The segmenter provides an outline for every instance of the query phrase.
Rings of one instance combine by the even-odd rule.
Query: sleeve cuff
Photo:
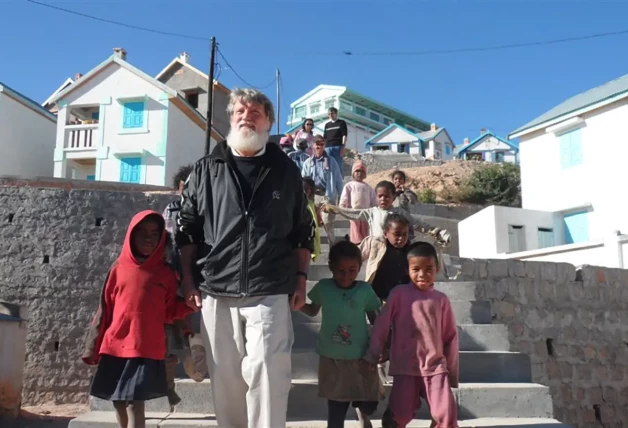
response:
[[[375,356],[369,351],[367,351],[367,352],[363,357],[364,360],[372,364],[378,364],[380,359],[379,356]]]

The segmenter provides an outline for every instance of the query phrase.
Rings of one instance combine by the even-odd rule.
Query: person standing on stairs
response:
[[[309,177],[313,179],[315,184],[315,195],[316,205],[319,207],[326,204],[336,204],[343,188],[343,181],[342,172],[335,159],[325,151],[325,140],[320,136],[316,136],[314,143],[314,155],[305,161],[301,172],[303,177]],[[327,234],[331,246],[335,241],[334,225],[335,217],[334,213],[324,212],[322,214],[323,226]]]
[[[326,144],[326,151],[328,155],[335,159],[342,171],[343,166],[343,159],[347,142],[348,130],[346,122],[343,120],[338,118],[338,110],[334,107],[330,107],[328,110],[328,116],[330,121],[325,124],[323,137]]]
[[[447,246],[450,241],[450,233],[446,230],[435,227],[421,220],[420,217],[409,213],[399,208],[392,207],[396,196],[396,190],[394,185],[389,181],[382,181],[377,184],[375,189],[377,200],[377,206],[372,208],[360,209],[341,208],[328,203],[324,203],[321,208],[325,212],[341,215],[350,220],[366,220],[369,225],[369,236],[377,237],[383,235],[383,231],[382,227],[387,216],[392,213],[398,213],[407,217],[411,225],[410,236],[416,231],[426,235],[433,236],[438,244],[442,246]]]
[[[303,178],[303,184],[304,192],[307,198],[308,204],[308,208],[314,221],[314,244],[313,246],[314,250],[312,254],[312,261],[316,261],[321,252],[320,233],[319,225],[323,222],[320,217],[320,211],[316,208],[315,201],[315,182],[309,177]]]
[[[411,212],[411,206],[417,204],[418,204],[418,199],[416,194],[410,189],[406,187],[406,183],[407,179],[405,172],[399,170],[395,170],[391,175],[394,184],[396,189],[396,197],[393,206],[396,207],[401,208],[408,212]]]
[[[294,339],[291,312],[298,310],[305,304],[306,283],[313,246],[313,220],[308,208],[300,174],[295,164],[273,143],[268,143],[269,132],[275,119],[272,102],[261,91],[250,89],[234,89],[231,94],[227,110],[230,120],[231,129],[226,141],[217,144],[212,153],[196,162],[183,190],[181,211],[178,217],[176,239],[181,251],[183,270],[183,284],[187,304],[193,307],[202,307],[202,333],[207,351],[207,360],[217,422],[220,427],[239,428],[266,428],[285,427],[289,392],[291,387],[291,352]],[[201,279],[195,273],[195,265],[201,268]],[[195,287],[200,281],[200,293]]]
[[[375,191],[371,186],[364,182],[367,174],[366,164],[359,160],[352,165],[352,176],[353,180],[345,184],[340,198],[339,207],[343,208],[362,209],[373,207],[377,205],[377,200]],[[369,235],[369,226],[367,221],[363,220],[351,220],[350,225],[350,239],[354,244],[358,245]]]
[[[451,388],[457,388],[459,381],[459,346],[456,322],[451,303],[446,295],[434,289],[434,283],[439,267],[436,249],[430,243],[419,242],[412,244],[408,252],[410,283],[395,286],[375,323],[371,336],[370,345],[364,359],[374,367],[381,359],[392,328],[389,374],[393,376],[393,385],[389,400],[389,407],[382,419],[382,428],[404,428],[412,420],[424,397],[428,404],[436,428],[457,428],[457,406]]]
[[[318,337],[319,369],[318,378],[319,396],[328,400],[328,428],[343,428],[347,411],[351,405],[355,408],[363,428],[373,428],[369,417],[377,410],[378,400],[383,398],[383,390],[377,374],[374,370],[369,370],[369,365],[362,359],[368,347],[369,337],[366,316],[373,323],[381,303],[368,283],[356,280],[362,264],[360,250],[355,244],[343,239],[331,247],[329,255],[329,266],[333,278],[320,280],[307,295],[311,301],[300,310],[310,317],[315,317],[322,310],[322,322]]]

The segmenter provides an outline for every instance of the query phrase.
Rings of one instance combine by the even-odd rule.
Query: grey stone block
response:
[[[548,388],[541,385],[528,383],[508,384],[463,384],[458,389],[454,389],[454,395],[459,405],[460,419],[468,419],[489,417],[498,418],[551,418],[551,398]],[[327,406],[326,400],[318,397],[318,387],[315,381],[293,381],[288,407],[288,418],[293,421],[326,420]],[[211,389],[210,380],[199,384],[187,380],[177,382],[177,392],[184,399],[176,409],[174,415],[189,413],[209,415],[215,413]],[[70,428],[94,428],[109,425],[95,425],[108,413],[113,414],[111,403],[101,400],[91,400],[92,412],[71,422]],[[168,411],[167,403],[160,399],[146,402],[147,412],[163,412],[157,414],[149,413],[149,420],[158,419]],[[417,413],[416,418],[429,419],[429,411],[424,404]],[[385,404],[381,402],[373,419],[379,419],[385,409]],[[386,385],[388,397],[392,385]],[[348,419],[353,417],[352,412],[348,412]]]
[[[476,382],[486,383],[491,382],[497,383],[518,382],[530,382],[532,378],[530,360],[527,355],[519,353],[498,351],[492,352],[460,351],[460,381],[465,383]],[[316,380],[318,376],[318,355],[314,349],[299,349],[293,348],[292,357],[292,373],[293,379],[306,380]]]
[[[461,351],[510,351],[510,343],[508,337],[508,328],[504,325],[498,325],[488,324],[484,325],[466,324],[458,325],[459,341]],[[316,347],[320,323],[318,322],[304,322],[312,319],[308,318],[294,324],[294,349],[315,349]]]

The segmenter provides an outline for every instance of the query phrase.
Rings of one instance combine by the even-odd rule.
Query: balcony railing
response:
[[[66,125],[64,149],[78,150],[96,149],[97,147],[98,124],[86,124],[84,125]]]

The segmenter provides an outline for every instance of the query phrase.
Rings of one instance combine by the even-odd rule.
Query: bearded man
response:
[[[293,340],[291,310],[298,311],[305,303],[306,280],[313,244],[314,223],[308,208],[298,167],[274,143],[267,143],[275,117],[272,103],[263,93],[250,89],[237,89],[232,92],[227,111],[230,117],[231,129],[226,142],[219,143],[211,153],[197,162],[184,186],[176,236],[182,259],[182,284],[188,305],[202,308],[202,335],[207,351],[207,359],[218,426],[234,428],[285,428],[288,398],[291,382],[291,351]]]

